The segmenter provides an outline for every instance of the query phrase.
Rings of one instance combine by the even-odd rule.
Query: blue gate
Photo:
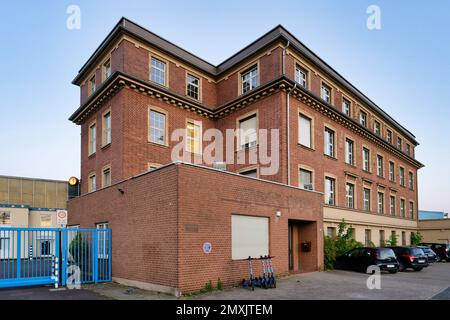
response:
[[[9,287],[39,285],[60,283],[64,285],[78,281],[82,284],[111,281],[111,229],[64,229],[42,228],[2,228],[0,230],[0,288]]]

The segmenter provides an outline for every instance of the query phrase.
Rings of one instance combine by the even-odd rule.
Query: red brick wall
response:
[[[300,257],[306,271],[317,270],[322,264],[322,195],[289,187],[187,165],[171,165],[99,191],[69,201],[69,224],[81,224],[81,227],[94,227],[96,222],[108,221],[112,230],[112,276],[117,277],[175,287],[185,292],[201,289],[210,279],[215,286],[219,277],[226,285],[237,284],[243,278],[248,278],[247,261],[231,261],[231,214],[238,214],[269,217],[269,232],[270,254],[274,257],[274,267],[276,274],[286,274],[288,270],[288,220],[307,220],[312,222],[303,231],[302,239],[313,242],[313,251]],[[213,247],[211,254],[203,254],[202,247],[203,242],[211,242]],[[255,262],[255,274],[260,275],[260,262]],[[275,211],[281,211],[282,216],[277,219]],[[126,191],[122,196],[118,191],[118,187]]]

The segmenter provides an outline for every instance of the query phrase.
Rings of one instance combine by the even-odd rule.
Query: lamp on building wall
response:
[[[277,211],[276,213],[276,217],[280,218],[281,216],[281,211]]]

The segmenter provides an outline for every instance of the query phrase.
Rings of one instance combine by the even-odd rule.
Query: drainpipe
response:
[[[290,95],[292,91],[296,88],[297,84],[296,83],[292,89],[288,91],[287,95],[286,112],[287,116],[286,117],[287,125],[286,123],[287,143],[287,185],[291,185],[291,181],[290,176],[291,178],[290,167]],[[282,59],[282,73],[284,77],[286,73],[285,60],[286,54],[286,50],[289,46],[290,45],[290,41],[289,40],[284,48],[283,46]]]

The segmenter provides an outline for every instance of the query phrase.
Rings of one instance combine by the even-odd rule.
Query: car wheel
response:
[[[413,270],[418,272],[422,270],[424,268],[420,267],[415,267],[417,268],[413,268]]]
[[[404,265],[403,264],[399,264],[399,266],[398,271],[401,272],[405,271],[406,269]]]

